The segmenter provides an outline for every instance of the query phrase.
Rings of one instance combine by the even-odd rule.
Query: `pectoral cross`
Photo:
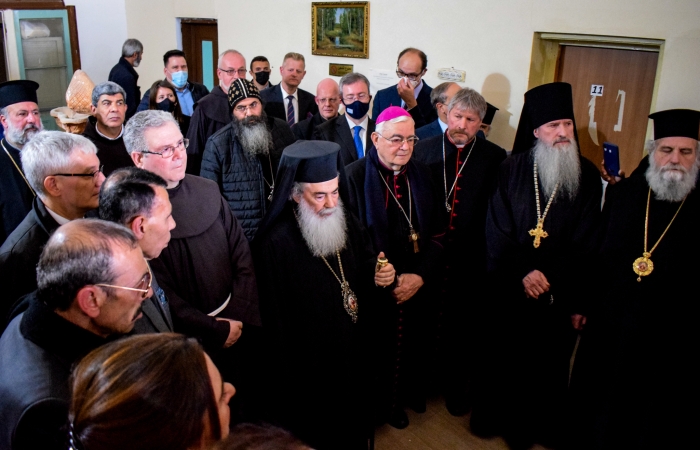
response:
[[[419,249],[418,245],[419,235],[415,230],[411,228],[410,231],[409,238],[409,242],[413,242],[413,249],[414,253],[418,253]]]
[[[538,248],[540,245],[541,238],[545,238],[548,237],[548,233],[543,230],[543,219],[538,219],[538,221],[535,229],[529,230],[529,235],[534,236],[534,240],[533,244],[534,248]]]

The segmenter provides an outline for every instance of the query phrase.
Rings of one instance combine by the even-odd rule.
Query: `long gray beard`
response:
[[[347,236],[347,228],[343,206],[339,199],[336,207],[323,209],[319,213],[315,213],[302,197],[298,205],[297,216],[301,232],[312,254],[317,257],[324,256],[329,256],[345,248]]]
[[[23,146],[37,134],[43,127],[40,121],[38,126],[33,124],[28,124],[22,129],[15,128],[8,119],[7,124],[8,124],[7,137],[8,142]]]
[[[238,139],[246,153],[251,156],[262,155],[268,155],[273,143],[271,134],[267,127],[264,112],[262,116],[249,116],[242,120],[235,119],[237,124],[236,133]]]
[[[577,144],[573,141],[567,144],[559,144],[555,147],[550,146],[540,140],[538,140],[534,148],[534,160],[537,164],[538,175],[543,191],[544,197],[549,198],[554,190],[555,186],[559,183],[557,194],[557,198],[568,198],[572,200],[576,197],[580,183],[580,160]]]
[[[649,167],[645,173],[647,181],[654,194],[655,198],[659,200],[673,202],[681,202],[695,187],[699,169],[697,161],[690,170],[679,164],[674,164],[670,163],[661,167],[658,166],[652,153],[649,156]]]

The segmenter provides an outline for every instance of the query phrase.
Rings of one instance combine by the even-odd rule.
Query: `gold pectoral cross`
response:
[[[538,221],[535,229],[529,230],[529,235],[534,237],[534,241],[533,244],[534,248],[538,248],[540,245],[541,238],[545,238],[548,237],[548,233],[543,230],[543,219],[538,219]]]
[[[410,231],[409,238],[409,242],[413,242],[413,249],[414,253],[418,253],[419,252],[419,248],[418,244],[419,236],[418,232],[417,232],[411,228]]]

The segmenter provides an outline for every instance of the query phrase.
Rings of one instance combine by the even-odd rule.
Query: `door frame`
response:
[[[650,108],[650,113],[655,110],[658,93],[661,66],[664,52],[665,40],[616,36],[574,34],[547,32],[534,32],[532,54],[528,82],[528,90],[543,84],[554,82],[557,78],[562,46],[577,46],[655,52],[659,53]],[[650,120],[647,129],[646,139],[651,139],[653,135],[653,128]]]

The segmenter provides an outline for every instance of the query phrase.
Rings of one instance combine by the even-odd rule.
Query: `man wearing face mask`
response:
[[[127,151],[123,141],[123,125],[127,108],[125,101],[126,94],[118,84],[108,81],[99,84],[93,89],[91,101],[91,111],[94,116],[89,119],[83,135],[93,142],[98,150],[97,156],[104,167],[103,172],[106,176],[118,168],[135,166]]]
[[[269,80],[271,72],[271,68],[268,59],[264,56],[257,56],[252,59],[250,66],[250,73],[256,88],[260,91],[272,86]]]
[[[192,116],[195,103],[208,94],[209,90],[204,85],[189,81],[188,78],[187,63],[184,52],[180,50],[170,50],[164,54],[163,58],[164,64],[164,73],[167,80],[175,86],[178,99],[182,112],[186,116]],[[137,109],[138,112],[149,109],[149,102],[150,88],[144,95]]]
[[[331,119],[317,127],[314,133],[314,139],[335,142],[341,146],[341,156],[343,163],[347,165],[365,156],[366,151],[373,145],[369,138],[375,129],[375,121],[368,116],[370,102],[372,97],[369,93],[369,80],[363,75],[359,73],[351,73],[343,76],[339,83],[342,101],[345,106],[345,114]]]
[[[396,72],[400,79],[398,84],[378,91],[375,98],[371,117],[377,117],[382,111],[390,106],[400,106],[409,112],[415,123],[415,127],[419,128],[437,119],[437,114],[430,100],[432,88],[425,83],[422,79],[427,70],[427,55],[419,49],[409,47],[403,50],[399,55]]]
[[[138,100],[141,96],[140,88],[137,84],[139,75],[133,68],[138,67],[141,61],[143,53],[143,45],[138,39],[127,39],[124,43],[122,49],[122,56],[117,64],[111,70],[109,74],[108,80],[117,84],[125,90],[126,110],[126,121],[135,114],[138,106]]]
[[[187,174],[200,175],[202,155],[208,138],[230,123],[232,119],[228,98],[229,87],[237,78],[246,79],[246,62],[244,56],[236,50],[230,49],[223,52],[219,57],[217,72],[219,83],[210,93],[197,102],[187,134],[190,144],[187,150],[188,159]]]

